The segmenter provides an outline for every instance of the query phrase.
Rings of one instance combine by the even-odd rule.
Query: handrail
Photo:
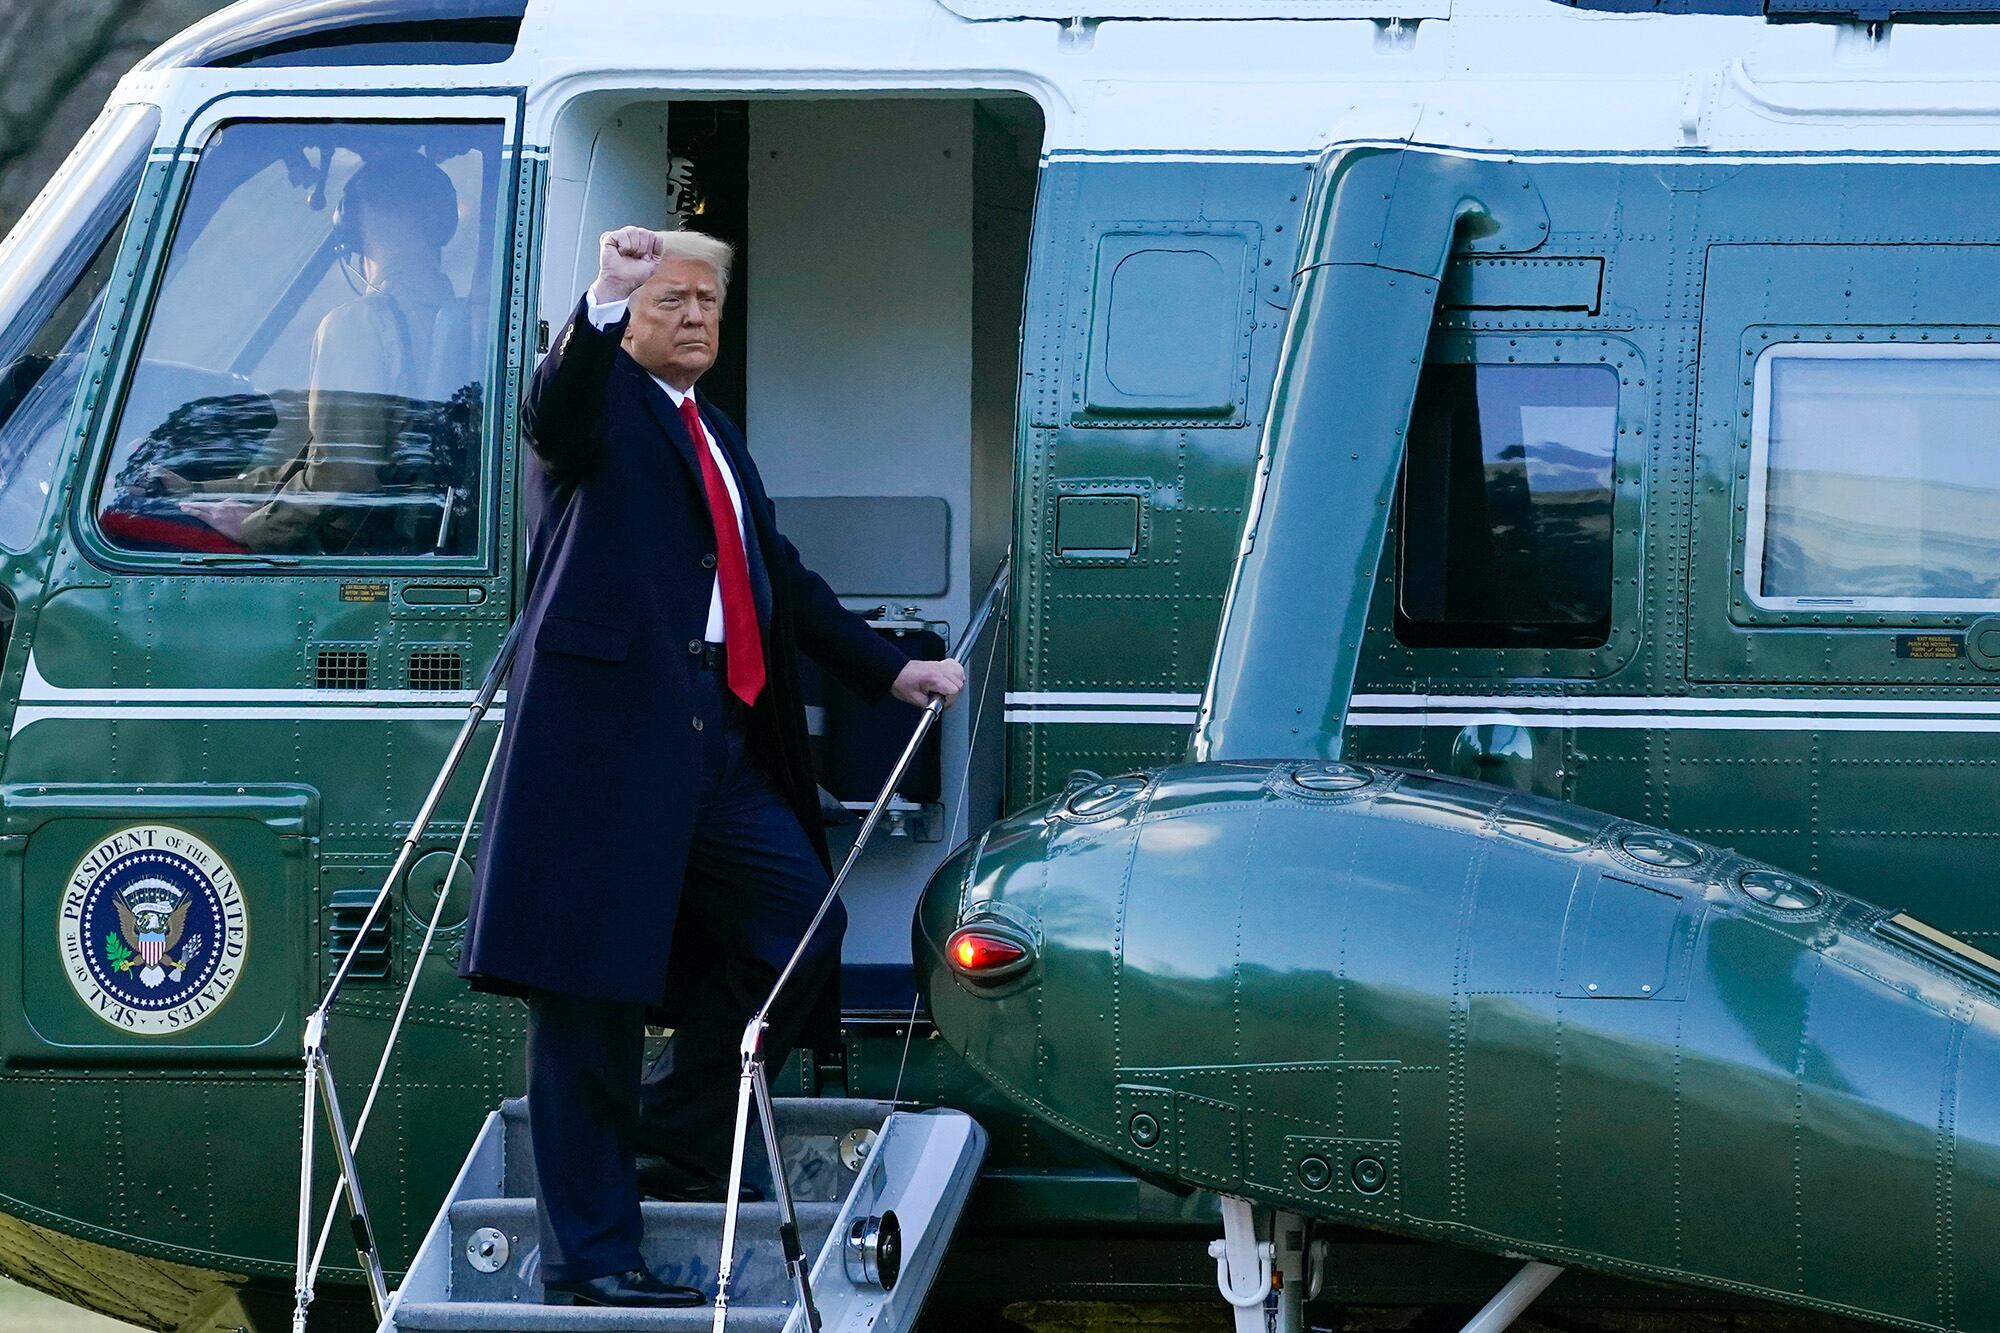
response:
[[[934,695],[925,707],[899,759],[889,773],[872,808],[860,826],[852,846],[792,954],[744,1031],[740,1048],[741,1064],[730,1168],[724,1193],[725,1209],[713,1320],[713,1333],[723,1333],[727,1317],[751,1100],[757,1101],[765,1146],[781,1211],[780,1232],[781,1247],[811,1333],[819,1333],[820,1322],[811,1294],[809,1274],[774,1126],[772,1106],[763,1060],[763,1040],[771,1011],[795,973],[808,946],[834,904],[928,732],[944,709],[944,701]],[[951,656],[962,662],[1006,598],[1011,557],[1004,554],[987,589]]]

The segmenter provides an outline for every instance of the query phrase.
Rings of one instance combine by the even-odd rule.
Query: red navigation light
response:
[[[971,981],[996,981],[1020,972],[1029,962],[1028,948],[1024,943],[998,930],[975,926],[963,928],[954,934],[948,945],[949,956],[956,971]]]
[[[954,956],[959,968],[969,972],[982,972],[1025,957],[1025,951],[1010,941],[970,934],[960,937],[955,946]]]

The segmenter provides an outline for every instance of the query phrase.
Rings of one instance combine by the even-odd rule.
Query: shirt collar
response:
[[[403,262],[379,272],[372,291],[399,296],[404,300],[420,304],[441,305],[455,298],[455,292],[446,276],[436,267],[413,262]]]
[[[693,389],[685,391],[678,389],[661,377],[654,375],[650,378],[665,391],[678,411],[683,401],[693,396]]]

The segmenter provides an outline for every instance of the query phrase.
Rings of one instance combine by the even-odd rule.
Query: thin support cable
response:
[[[351,1138],[350,1153],[358,1153],[372,1110],[384,1082],[425,961],[432,946],[451,887],[463,862],[470,832],[482,805],[500,749],[500,736],[498,730],[453,853],[453,863],[441,888],[419,949],[409,969],[409,977]],[[312,1259],[312,1272],[317,1273],[330,1239],[340,1205],[340,1192],[346,1182],[344,1175],[334,1185]]]
[[[991,684],[990,675],[1003,635],[997,632],[990,637],[986,646],[987,658],[978,678],[980,683],[973,716],[969,727],[965,757],[958,792],[954,802],[945,840],[947,847],[955,846],[960,812],[965,811],[974,757],[977,749],[980,728]],[[890,1104],[901,1104],[900,1096],[912,1047],[914,1027],[922,997],[913,987],[913,998],[906,1026],[905,1040]],[[995,620],[1000,624],[1008,623],[1010,607],[1003,603]],[[967,814],[967,836],[971,820]]]

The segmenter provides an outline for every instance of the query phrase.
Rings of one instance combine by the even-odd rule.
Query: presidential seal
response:
[[[248,918],[235,874],[216,849],[186,831],[166,825],[145,825],[125,829],[101,841],[81,859],[67,882],[59,913],[59,939],[63,968],[79,998],[109,1025],[139,1035],[165,1035],[187,1030],[221,1006],[240,976],[248,946]]]

